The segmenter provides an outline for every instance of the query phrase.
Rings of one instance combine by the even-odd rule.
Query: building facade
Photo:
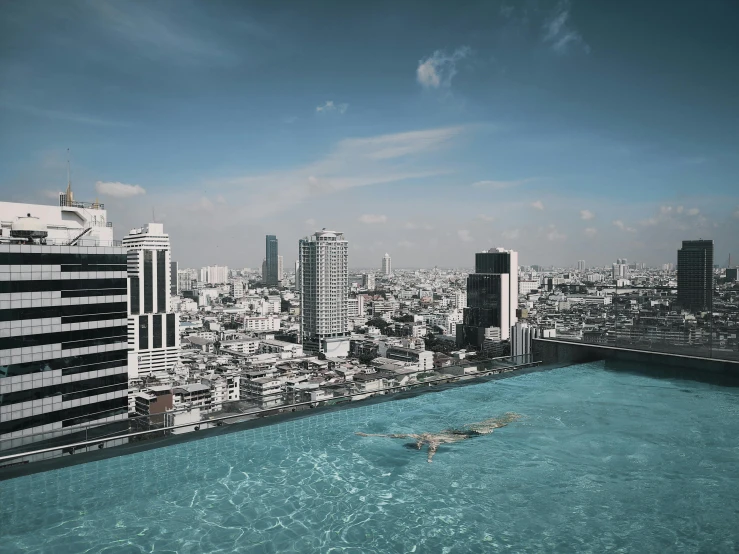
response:
[[[136,378],[158,372],[164,372],[172,370],[179,360],[180,352],[179,317],[171,308],[170,286],[172,277],[170,273],[170,249],[169,236],[165,234],[161,223],[151,223],[141,228],[133,229],[123,240],[123,245],[127,249],[128,273],[130,284],[130,293],[128,327],[128,334],[130,350],[128,364],[130,378]]]
[[[0,203],[2,234],[0,238],[0,451],[76,432],[80,427],[126,420],[128,410],[128,384],[126,316],[127,306],[126,251],[112,240],[112,228],[98,223],[108,220],[102,205],[86,210],[79,201],[58,206]],[[69,211],[82,215],[67,220]],[[80,233],[85,239],[84,246],[80,245]]]
[[[467,306],[463,312],[463,322],[457,326],[457,346],[481,349],[485,338],[485,329],[492,327],[501,328],[501,340],[508,340],[511,328],[517,322],[516,311],[518,304],[518,252],[499,248],[495,248],[475,255],[475,272],[469,275],[467,281]]]
[[[387,277],[392,275],[392,268],[391,259],[390,255],[387,253],[382,257],[381,271],[383,275]]]
[[[299,241],[299,251],[301,291],[301,336],[305,351],[330,353],[336,347],[343,349],[345,341],[348,352],[348,256],[348,244],[342,233],[330,231],[324,229]]]
[[[714,281],[713,268],[714,246],[712,240],[687,240],[682,242],[682,248],[677,251],[678,266],[677,270],[678,304],[684,308],[694,311],[707,310],[712,310]]]
[[[279,281],[278,238],[274,235],[266,235],[265,271],[263,276],[265,284],[270,285],[277,285]]]

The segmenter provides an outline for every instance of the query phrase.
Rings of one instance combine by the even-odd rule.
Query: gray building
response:
[[[687,240],[682,242],[682,248],[678,250],[677,255],[678,262],[677,275],[678,293],[677,302],[682,307],[693,311],[712,310],[713,302],[714,277],[713,272],[713,257],[714,251],[713,240]]]
[[[263,277],[266,285],[277,285],[279,281],[278,240],[276,236],[272,235],[266,235],[266,253]]]

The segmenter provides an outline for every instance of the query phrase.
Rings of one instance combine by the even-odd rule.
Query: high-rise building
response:
[[[181,292],[179,288],[179,281],[178,276],[179,272],[178,267],[178,262],[170,262],[170,274],[171,278],[170,283],[170,296],[177,296]]]
[[[348,295],[348,243],[341,232],[322,230],[299,241],[299,252],[301,292],[301,334],[304,351],[323,352],[329,355],[346,355],[349,346],[347,329],[348,323],[347,303]]]
[[[392,271],[391,258],[387,252],[382,259],[382,263],[381,270],[383,275],[387,277],[392,275]]]
[[[295,279],[295,289],[299,292],[301,288],[300,273],[300,261],[296,260],[294,265]]]
[[[682,248],[677,251],[677,286],[678,290],[677,303],[684,308],[692,310],[712,310],[713,302],[713,259],[714,251],[713,240],[686,240],[682,242]]]
[[[280,283],[283,281],[284,277],[284,260],[282,255],[278,255],[277,258],[277,282]]]
[[[367,290],[374,291],[376,286],[375,274],[368,273],[363,275],[362,280],[362,287]]]
[[[229,276],[229,271],[227,266],[216,266],[207,266],[200,269],[200,282],[208,284],[223,284],[227,283]]]
[[[475,273],[469,274],[467,282],[467,306],[463,313],[463,322],[457,325],[457,345],[461,347],[471,346],[479,350],[484,342],[486,328],[495,327],[501,328],[501,340],[507,340],[510,335],[510,328],[517,322],[516,311],[518,304],[518,252],[499,248],[495,248],[476,254],[475,261]]]
[[[129,347],[129,375],[132,379],[158,372],[165,372],[173,369],[179,360],[180,352],[179,321],[178,315],[171,310],[170,286],[172,277],[170,273],[170,243],[161,223],[150,223],[142,228],[132,229],[123,240],[123,244],[127,251],[130,292],[128,327]]]
[[[176,275],[178,291],[180,292],[185,291],[189,291],[193,289],[192,285],[193,279],[190,270],[179,270]],[[173,274],[173,280],[175,277]]]
[[[128,401],[127,333],[126,328],[127,307],[126,250],[114,242],[104,206],[73,201],[70,187],[61,195],[59,207],[0,202],[0,372],[0,450],[76,432],[83,426],[114,422],[127,419]],[[49,452],[48,457],[62,454]]]
[[[585,270],[585,261],[583,260],[578,260],[577,265],[577,269],[580,273],[581,272]]]
[[[266,235],[266,251],[265,264],[266,272],[264,276],[264,282],[268,285],[277,285],[279,280],[278,265],[278,239],[273,235]]]

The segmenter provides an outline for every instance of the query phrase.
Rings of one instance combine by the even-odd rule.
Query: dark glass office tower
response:
[[[684,308],[694,311],[712,310],[713,292],[713,240],[688,240],[682,242],[682,248],[677,251],[678,265],[677,275],[678,289],[678,304]]]
[[[277,285],[279,280],[278,271],[278,240],[276,236],[272,235],[266,235],[266,254],[265,267],[266,271],[265,280],[265,284],[272,285]]]
[[[518,253],[498,248],[475,254],[475,272],[469,275],[467,281],[467,306],[463,312],[463,322],[457,325],[457,346],[481,349],[485,336],[486,329],[499,326],[502,340],[510,336],[510,328],[516,321],[515,310],[517,306],[518,290]]]

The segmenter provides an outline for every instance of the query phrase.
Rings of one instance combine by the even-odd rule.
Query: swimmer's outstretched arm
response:
[[[361,432],[356,432],[356,435],[366,437],[381,437],[390,438],[405,439],[409,438],[418,439],[420,435],[412,434],[369,434]]]

